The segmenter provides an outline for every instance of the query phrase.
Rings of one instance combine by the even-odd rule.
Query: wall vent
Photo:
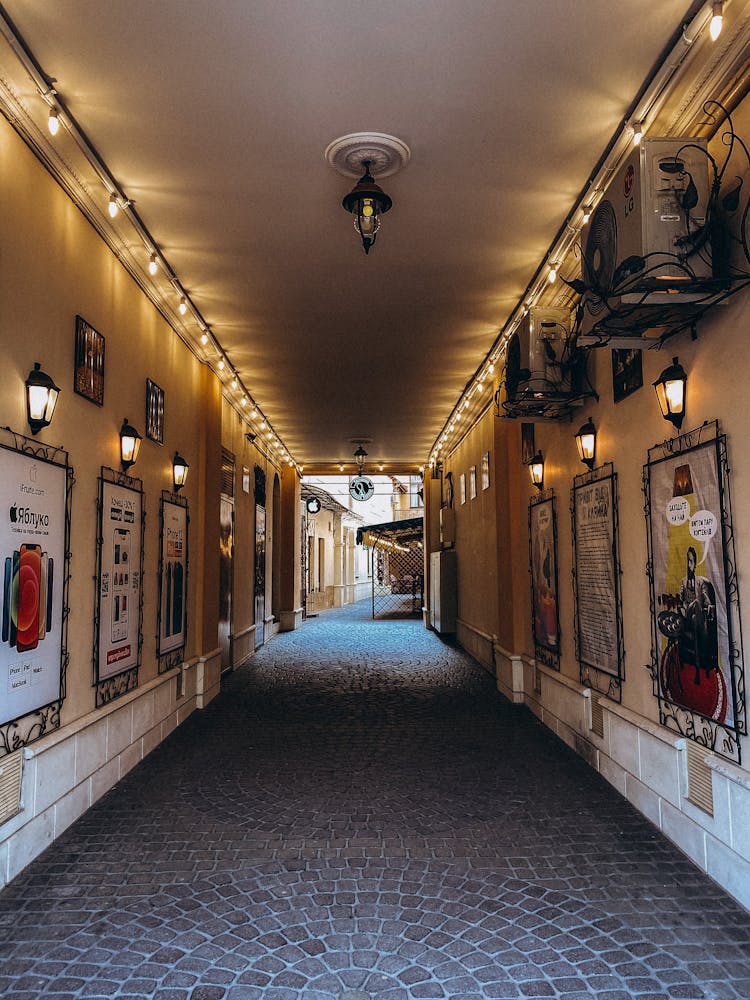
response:
[[[591,723],[590,728],[593,733],[603,738],[604,734],[603,707],[593,691],[592,696],[590,700],[591,704]]]
[[[713,801],[712,774],[711,770],[705,762],[705,757],[708,752],[706,748],[691,741],[687,741],[687,748],[688,800],[704,811],[713,816]]]
[[[0,824],[4,823],[20,811],[20,803],[22,768],[22,749],[13,754],[0,758]]]

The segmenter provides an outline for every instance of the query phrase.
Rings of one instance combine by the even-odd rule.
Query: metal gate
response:
[[[388,618],[421,617],[424,600],[424,575],[423,550],[421,545],[403,545],[383,538],[374,544],[373,551],[372,593],[372,618]]]

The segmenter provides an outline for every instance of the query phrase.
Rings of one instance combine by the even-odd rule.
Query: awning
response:
[[[413,518],[359,527],[357,531],[357,543],[372,547],[385,544],[392,546],[402,546],[409,549],[417,547],[423,541],[423,517]]]
[[[360,522],[364,520],[362,516],[343,505],[322,488],[307,483],[303,480],[301,483],[301,499],[303,503],[313,497],[317,498],[320,502],[321,508],[340,515],[344,516],[351,521]]]

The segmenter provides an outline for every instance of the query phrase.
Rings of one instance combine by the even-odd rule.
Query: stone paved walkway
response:
[[[489,676],[471,660],[413,622],[368,622],[365,605],[311,619],[297,632],[279,636],[227,680],[220,698],[192,718],[0,894],[0,997],[16,1000],[129,997],[168,1000],[373,1000],[544,998],[618,1000],[684,998],[750,998],[750,918],[528,712],[501,701]]]

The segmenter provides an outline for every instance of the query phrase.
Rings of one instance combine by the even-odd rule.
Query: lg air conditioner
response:
[[[521,397],[558,395],[570,389],[569,373],[566,364],[571,325],[570,311],[560,307],[531,307],[522,318],[508,342],[506,357],[505,378],[506,400],[512,403]]]
[[[582,234],[582,278],[586,289],[583,295],[579,344],[595,343],[604,339],[612,346],[617,346],[611,338],[620,337],[624,339],[659,336],[674,318],[688,317],[695,303],[705,300],[712,287],[712,266],[707,221],[710,187],[706,140],[686,138],[645,138],[632,152],[613,178]]]

